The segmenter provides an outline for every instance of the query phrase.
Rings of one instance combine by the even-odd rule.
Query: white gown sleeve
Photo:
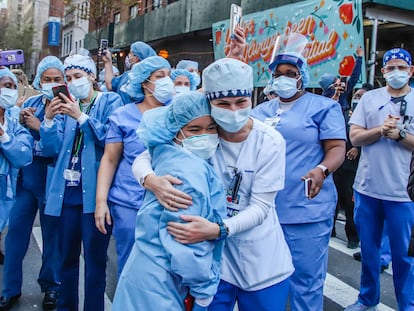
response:
[[[132,165],[132,171],[135,177],[142,187],[146,176],[150,175],[151,174],[155,174],[155,173],[152,168],[151,161],[151,156],[147,149],[143,152],[137,156]]]

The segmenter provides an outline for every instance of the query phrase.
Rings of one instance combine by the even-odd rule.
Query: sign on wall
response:
[[[60,18],[56,17],[49,17],[48,26],[48,45],[51,46],[60,46]]]
[[[342,76],[350,76],[356,60],[356,49],[359,45],[363,47],[363,29],[362,0],[309,0],[243,16],[243,26],[246,36],[246,46],[242,53],[242,60],[252,66],[254,70],[254,85],[257,87],[266,85],[271,76],[268,66],[276,39],[278,35],[287,35],[291,32],[297,32],[306,36],[309,42],[304,53],[308,63],[311,79],[309,87],[319,87],[318,81],[320,76],[326,72]],[[229,20],[214,23],[212,27],[215,59],[223,58],[228,53],[230,40],[229,27]],[[362,70],[362,81],[366,80],[366,72]]]

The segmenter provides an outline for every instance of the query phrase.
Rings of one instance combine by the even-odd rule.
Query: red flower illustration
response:
[[[342,4],[339,8],[339,12],[340,18],[343,22],[345,24],[349,24],[352,22],[353,18],[353,8],[352,3],[347,3],[349,4]]]
[[[340,61],[339,75],[344,76],[350,76],[352,73],[353,69],[355,65],[355,60],[353,56],[345,56],[341,62]]]

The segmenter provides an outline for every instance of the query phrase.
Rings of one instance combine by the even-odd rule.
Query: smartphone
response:
[[[108,40],[106,39],[101,39],[100,42],[100,47],[101,53],[105,53],[106,49],[107,51],[108,45]]]
[[[236,26],[241,24],[242,16],[242,7],[239,6],[235,4],[231,4],[230,13],[230,26],[231,38],[234,38],[235,36],[235,30]]]
[[[346,87],[347,77],[345,76],[341,76],[340,79],[341,87],[345,89],[346,89]]]
[[[306,197],[309,198],[310,198],[310,191],[312,183],[312,179],[310,178],[306,178],[304,181],[304,192]]]
[[[52,90],[55,97],[60,96],[59,94],[61,93],[68,97],[70,100],[71,98],[71,97],[67,87],[65,84],[62,84],[52,87]]]
[[[23,50],[7,50],[5,51],[1,51],[0,54],[0,66],[7,66],[11,65],[24,64],[24,55]]]

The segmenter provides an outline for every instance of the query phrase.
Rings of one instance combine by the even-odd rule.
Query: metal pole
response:
[[[373,22],[371,45],[370,58],[369,63],[368,61],[369,71],[369,77],[368,82],[372,85],[374,85],[375,71],[376,54],[377,54],[376,50],[377,44],[378,21],[378,19],[374,19]]]

